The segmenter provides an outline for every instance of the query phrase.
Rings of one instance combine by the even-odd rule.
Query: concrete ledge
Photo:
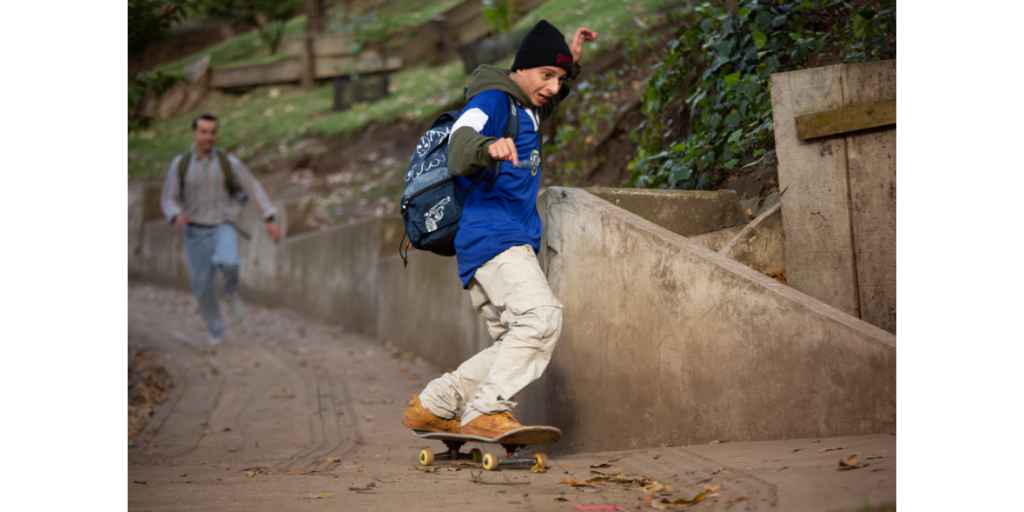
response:
[[[566,433],[559,450],[570,452],[610,450],[705,443],[717,439],[744,441],[868,434],[896,429],[896,337],[724,257],[579,189],[553,188],[548,190],[548,274],[553,290],[565,306],[562,335],[545,376],[521,394],[522,421],[558,426]]]
[[[611,188],[589,188],[584,190],[608,202],[684,237],[690,237],[745,224],[746,220],[735,191],[730,190],[708,191],[696,191]]]
[[[726,257],[747,265],[753,265],[764,271],[785,266],[784,247],[784,233],[782,223],[781,203],[770,208],[745,227],[718,252]]]

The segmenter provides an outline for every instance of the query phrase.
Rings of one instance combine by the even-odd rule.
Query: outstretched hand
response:
[[[587,28],[578,28],[570,41],[570,49],[574,63],[579,63],[582,56],[583,46],[583,42],[595,41],[599,34]]]
[[[515,141],[511,138],[501,138],[492,143],[488,147],[488,152],[491,157],[497,161],[512,161],[514,165],[518,165],[518,152],[515,146]]]

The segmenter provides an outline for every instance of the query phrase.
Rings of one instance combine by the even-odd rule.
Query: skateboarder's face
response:
[[[217,122],[210,120],[200,119],[192,133],[197,151],[204,154],[211,152],[217,140]]]
[[[548,101],[558,93],[568,73],[563,69],[553,66],[544,66],[528,69],[519,69],[511,75],[513,79],[529,97],[534,107],[539,107]]]

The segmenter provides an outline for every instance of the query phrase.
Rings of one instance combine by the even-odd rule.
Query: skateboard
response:
[[[497,470],[501,467],[531,467],[538,463],[545,468],[549,466],[546,454],[538,453],[531,457],[519,456],[518,452],[527,445],[545,446],[555,444],[561,439],[562,433],[558,428],[542,426],[518,429],[492,439],[470,435],[437,433],[428,431],[412,430],[416,438],[439,440],[443,442],[449,450],[438,454],[426,449],[420,452],[419,460],[422,465],[429,466],[436,461],[449,461],[468,460],[483,464],[484,469],[491,471]],[[467,442],[475,442],[499,444],[505,449],[507,457],[500,459],[493,454],[483,454],[481,450],[474,448],[468,453],[460,452],[460,448]]]

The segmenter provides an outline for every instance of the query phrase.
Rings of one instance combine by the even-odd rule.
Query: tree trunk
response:
[[[326,20],[323,0],[306,0],[307,22],[307,33],[311,35],[318,35],[326,32]]]

